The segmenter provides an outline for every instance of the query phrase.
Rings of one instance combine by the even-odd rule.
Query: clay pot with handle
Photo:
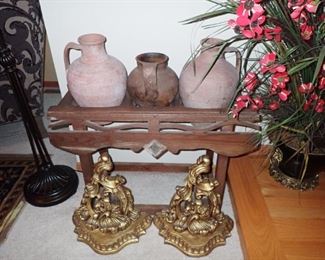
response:
[[[178,92],[178,78],[176,74],[172,69],[168,67],[168,56],[161,53],[144,53],[136,56],[137,66],[130,74],[128,78],[127,89],[133,103],[133,105],[141,107],[168,106],[172,104]]]
[[[226,108],[229,104],[234,96],[239,78],[241,62],[241,54],[236,48],[228,47],[224,50],[220,57],[216,61],[216,57],[223,42],[222,40],[215,38],[206,38],[201,41],[201,51],[199,55],[188,64],[185,65],[180,75],[179,86],[180,96],[185,107],[200,108]],[[236,67],[234,66],[225,59],[225,53],[229,53],[233,51],[236,55]]]
[[[116,58],[107,54],[105,47],[106,38],[100,34],[86,34],[79,37],[78,40],[79,44],[71,42],[66,45],[64,52],[64,60],[67,77],[68,89],[80,107],[111,107],[120,105],[122,102],[126,92],[127,73],[124,65]],[[71,63],[70,62],[70,51],[72,50],[81,51],[81,56]]]

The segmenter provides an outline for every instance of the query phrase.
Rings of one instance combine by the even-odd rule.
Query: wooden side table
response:
[[[239,120],[229,118],[225,110],[211,109],[194,109],[178,106],[159,108],[137,108],[130,106],[127,100],[120,107],[104,108],[91,108],[79,107],[68,92],[58,105],[51,107],[48,111],[48,115],[51,121],[49,135],[50,142],[56,147],[79,156],[85,182],[89,182],[91,178],[94,164],[92,157],[95,152],[104,153],[110,148],[127,149],[137,152],[147,149],[154,157],[158,158],[167,151],[176,154],[183,150],[197,150],[206,149],[209,156],[213,159],[214,154],[218,154],[215,170],[215,176],[220,183],[218,191],[222,197],[224,190],[229,157],[235,157],[249,153],[257,149],[260,144],[257,133],[252,131],[241,132],[233,131],[237,125],[256,130],[260,129],[256,122],[260,121],[256,113],[241,113]],[[143,171],[154,170],[165,171],[169,169],[181,169],[185,171],[184,165],[166,164],[150,164],[122,163],[114,162],[117,170],[132,170],[139,169]],[[163,206],[151,205],[141,207],[150,212],[160,211]]]

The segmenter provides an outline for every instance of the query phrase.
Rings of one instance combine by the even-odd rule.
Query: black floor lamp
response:
[[[37,168],[37,172],[28,179],[24,187],[24,193],[26,201],[35,206],[46,207],[56,205],[66,200],[76,192],[78,185],[78,178],[76,172],[70,167],[62,165],[54,165],[50,157],[43,141],[42,136],[30,107],[28,101],[22,82],[18,75],[16,65],[16,61],[11,51],[8,47],[5,41],[1,29],[0,32],[0,65],[4,68],[5,72],[12,87],[18,103],[33,155]]]

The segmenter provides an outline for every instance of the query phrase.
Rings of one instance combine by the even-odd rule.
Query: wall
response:
[[[56,72],[55,69],[52,56],[50,47],[48,41],[48,39],[46,39],[45,56],[44,75],[44,79],[45,83],[48,82],[57,82]]]
[[[60,86],[61,93],[65,94],[67,90],[63,60],[63,51],[66,44],[71,41],[76,42],[78,37],[83,34],[92,32],[101,33],[107,37],[106,48],[109,54],[114,56],[123,62],[129,73],[136,65],[135,56],[144,52],[161,52],[169,56],[169,66],[179,75],[183,66],[191,54],[191,49],[195,48],[201,39],[207,36],[211,32],[201,29],[200,24],[194,25],[183,25],[180,21],[204,12],[211,8],[211,3],[201,0],[88,0],[40,0],[57,76]],[[139,157],[127,151],[114,151],[111,156],[119,157],[119,161],[157,161],[143,151]],[[160,161],[194,162],[198,153],[188,152],[182,152],[181,157],[168,154],[162,157]],[[71,60],[79,57],[80,53],[71,51]]]

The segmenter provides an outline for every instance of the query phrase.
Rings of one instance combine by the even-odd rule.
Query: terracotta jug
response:
[[[107,54],[105,47],[106,38],[102,35],[98,34],[86,34],[79,37],[78,40],[79,44],[71,42],[66,45],[64,52],[64,60],[67,77],[68,88],[71,94],[79,105],[83,107],[109,107],[121,105],[126,92],[127,72],[123,64],[117,59]],[[81,51],[81,56],[75,60],[70,64],[70,52],[72,49]]]
[[[137,66],[129,75],[127,84],[128,92],[135,106],[143,107],[164,106],[169,106],[174,100],[178,92],[178,78],[176,74],[172,69],[168,67],[168,56],[161,53],[144,53],[136,56]]]
[[[179,88],[181,98],[184,106],[195,108],[224,108],[228,106],[234,96],[239,78],[241,59],[240,52],[235,48],[229,47],[224,50],[222,54],[211,69],[211,67],[222,44],[222,40],[214,38],[209,38],[201,40],[201,53],[193,60],[189,64],[185,65],[180,75]],[[225,59],[225,53],[229,52],[236,52],[236,68]]]

